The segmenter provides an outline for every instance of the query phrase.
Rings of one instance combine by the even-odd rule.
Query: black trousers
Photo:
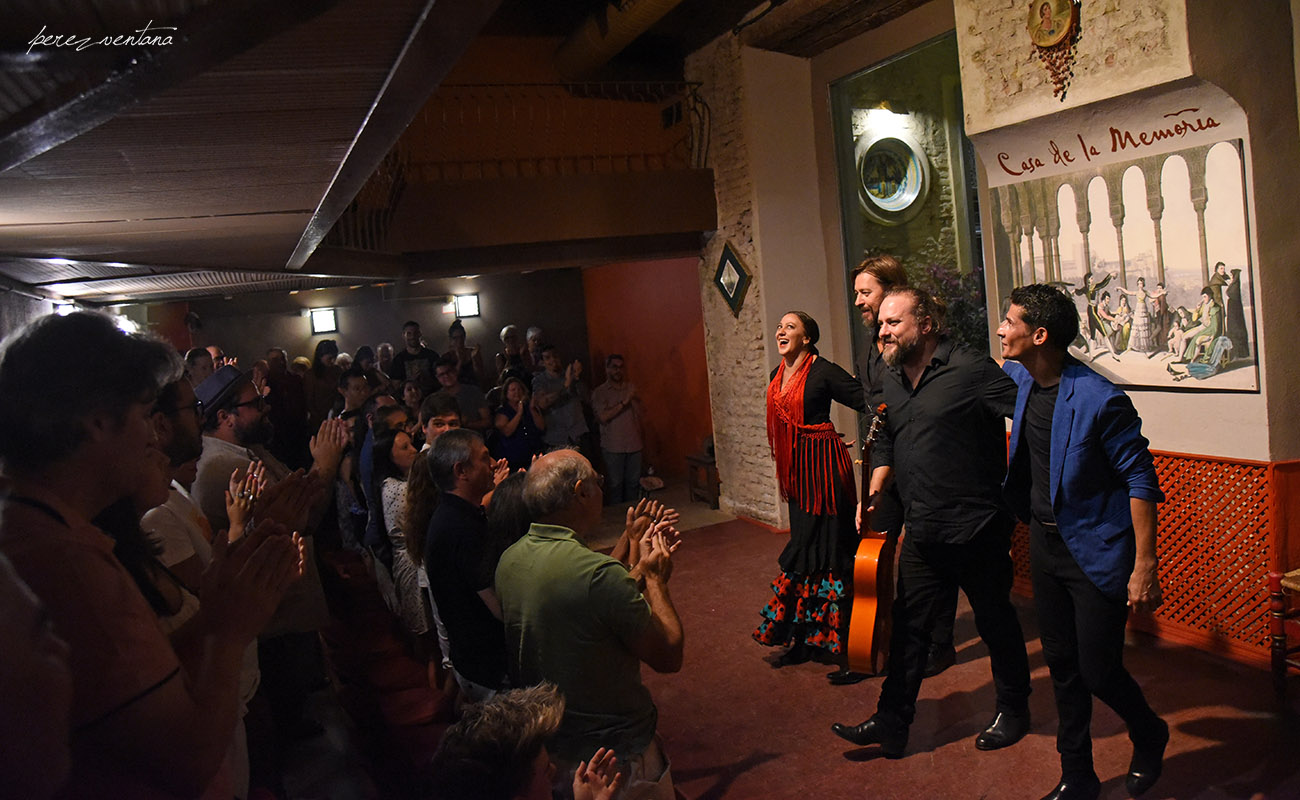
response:
[[[1093,695],[1111,707],[1128,725],[1130,737],[1136,744],[1151,741],[1160,734],[1160,720],[1147,703],[1139,686],[1123,665],[1122,657],[1128,611],[1126,598],[1106,596],[1086,577],[1056,530],[1034,521],[1030,527],[1031,573],[1040,628],[1043,653],[1051,674],[1059,720],[1057,742],[1064,776],[1093,775],[1092,746],[1090,732]]]
[[[1018,713],[1027,710],[1030,682],[1024,635],[1009,597],[1014,571],[1009,553],[1010,520],[999,518],[988,525],[969,542],[960,544],[917,542],[905,535],[899,555],[898,591],[893,608],[893,628],[889,666],[878,703],[878,715],[901,725],[912,724],[933,630],[940,617],[951,612],[951,600],[957,587],[964,591],[972,607],[977,630],[989,648],[998,710]]]

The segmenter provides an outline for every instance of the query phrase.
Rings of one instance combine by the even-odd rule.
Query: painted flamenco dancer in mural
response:
[[[780,360],[767,391],[767,428],[782,497],[789,502],[790,539],[777,561],[781,571],[772,584],[774,595],[761,612],[762,620],[752,637],[762,645],[789,647],[772,665],[779,668],[817,658],[827,663],[844,663],[852,589],[853,560],[858,540],[855,527],[856,493],[849,451],[829,420],[832,400],[862,412],[866,406],[862,384],[842,368],[817,354],[818,325],[809,315],[796,311],[783,315],[775,335]]]

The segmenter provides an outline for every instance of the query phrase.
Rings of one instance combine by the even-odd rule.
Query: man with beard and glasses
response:
[[[213,532],[202,511],[189,493],[196,477],[197,463],[203,451],[202,423],[205,410],[189,381],[182,378],[163,387],[154,405],[153,420],[158,446],[168,458],[172,481],[167,502],[144,513],[139,525],[162,550],[156,554],[158,560],[194,598],[199,597],[204,573],[213,561]],[[260,681],[257,642],[252,640],[245,649],[239,672],[240,721],[236,725],[229,756],[233,769],[233,783],[237,796],[246,796],[250,780],[246,733],[243,720]]]
[[[158,558],[189,590],[197,595],[203,570],[211,560],[211,530],[201,510],[189,493],[196,475],[197,462],[203,450],[202,424],[203,408],[188,380],[182,379],[164,386],[154,405],[153,420],[159,447],[168,458],[172,481],[168,499],[164,504],[146,512],[140,525],[163,549]]]
[[[885,757],[901,758],[906,747],[936,619],[954,584],[967,593],[979,632],[989,649],[997,703],[995,716],[975,740],[977,750],[995,750],[1018,742],[1028,730],[1030,681],[1024,637],[1009,595],[1014,574],[1009,552],[1013,520],[1002,498],[1001,481],[1006,472],[1005,418],[1014,412],[1018,386],[992,359],[957,344],[940,332],[941,305],[927,294],[914,288],[894,288],[887,293],[880,308],[880,335],[886,367],[872,395],[871,406],[888,403],[887,423],[875,447],[869,496],[876,497],[895,477],[903,501],[906,532],[900,551],[888,673],[881,690],[876,714],[858,726],[832,725],[834,733],[858,745],[880,744]]]
[[[249,374],[241,373],[235,366],[224,366],[196,388],[196,395],[204,410],[202,455],[198,464],[198,474],[193,490],[194,496],[214,530],[226,529],[229,524],[225,504],[225,495],[233,471],[243,472],[254,458],[266,464],[266,478],[271,482],[279,481],[291,472],[263,446],[270,441],[274,428],[268,416],[269,404],[258,391]]]
[[[333,495],[320,489],[333,485],[346,440],[343,421],[326,420],[309,444],[314,463],[310,474],[293,473],[264,447],[274,432],[267,415],[269,404],[252,382],[251,375],[227,364],[196,388],[197,399],[204,405],[203,448],[192,493],[215,533],[229,528],[225,499],[233,474],[243,475],[254,458],[262,464],[268,487],[252,511],[256,521],[266,513],[265,493],[298,494],[302,513],[288,526],[304,535],[304,575],[286,595],[259,639],[259,656],[262,672],[262,691],[266,693],[278,731],[284,739],[307,737],[322,730],[302,714],[311,683],[323,677],[317,646],[317,630],[328,621],[328,613],[314,557],[314,531]],[[250,748],[256,758],[258,748]]]

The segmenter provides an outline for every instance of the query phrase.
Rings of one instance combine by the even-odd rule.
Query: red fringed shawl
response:
[[[776,464],[781,497],[794,502],[807,513],[821,515],[834,515],[836,511],[835,490],[835,474],[840,474],[840,482],[856,501],[856,490],[851,473],[852,467],[848,450],[830,422],[804,425],[804,391],[808,374],[816,355],[808,355],[783,391],[781,385],[786,366],[783,359],[767,391],[767,429],[769,442]],[[806,443],[803,448],[797,446],[800,440]]]

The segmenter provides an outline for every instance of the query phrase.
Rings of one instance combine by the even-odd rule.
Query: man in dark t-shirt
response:
[[[440,357],[438,353],[423,345],[419,323],[412,320],[403,324],[404,350],[392,359],[391,370],[387,375],[399,384],[408,380],[415,381],[426,396],[437,389],[437,382],[435,376],[435,366]]]
[[[506,669],[505,636],[499,603],[492,587],[495,565],[485,561],[486,519],[481,500],[493,486],[494,463],[479,433],[461,427],[441,434],[430,450],[427,463],[442,496],[428,526],[425,561],[432,593],[449,638],[453,670],[462,691],[473,703],[485,701],[504,686]]]
[[[1090,727],[1093,695],[1109,705],[1127,724],[1134,749],[1125,787],[1134,798],[1151,788],[1160,775],[1170,728],[1148,705],[1142,691],[1122,663],[1128,609],[1151,612],[1161,604],[1156,545],[1157,503],[1164,500],[1137,412],[1125,393],[1066,352],[1078,332],[1078,316],[1071,299],[1049,285],[1036,284],[1013,289],[1008,310],[998,330],[1006,371],[1018,385],[1005,494],[1014,512],[1029,525],[1031,571],[1044,657],[1051,674],[1058,714],[1057,748],[1063,769],[1060,783],[1047,797],[1057,800],[1096,800],[1101,790],[1093,763]]]

